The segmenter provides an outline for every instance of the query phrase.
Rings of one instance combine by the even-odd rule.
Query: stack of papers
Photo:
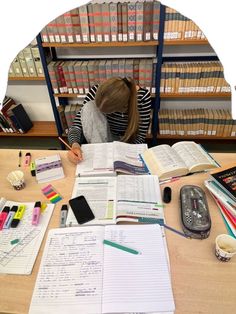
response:
[[[50,182],[50,181],[59,179],[64,178],[64,171],[62,165],[61,159],[59,154],[57,154],[50,156],[46,157],[42,157],[35,160],[36,174],[36,179],[39,183]]]

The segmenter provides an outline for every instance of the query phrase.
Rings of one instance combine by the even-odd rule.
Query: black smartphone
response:
[[[95,217],[84,196],[83,197],[82,195],[75,198],[69,200],[69,203],[74,214],[78,223],[81,224],[83,224],[94,219]]]

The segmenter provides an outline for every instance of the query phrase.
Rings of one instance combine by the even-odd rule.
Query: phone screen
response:
[[[74,214],[78,223],[81,224],[85,223],[94,219],[95,217],[84,196],[79,196],[68,201]]]

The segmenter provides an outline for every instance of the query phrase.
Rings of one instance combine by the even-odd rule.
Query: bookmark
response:
[[[43,193],[50,202],[54,204],[61,200],[62,200],[62,198],[60,194],[55,191],[54,187],[50,184],[45,187],[41,189]]]

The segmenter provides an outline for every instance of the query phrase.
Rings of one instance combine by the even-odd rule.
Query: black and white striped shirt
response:
[[[139,127],[136,138],[134,139],[132,143],[141,143],[145,142],[145,140],[149,125],[150,121],[151,99],[150,93],[147,89],[140,88],[137,92],[138,107],[139,115]],[[115,112],[113,113],[105,114],[110,128],[111,133],[116,137],[122,137],[126,130],[128,123],[128,113]],[[76,142],[81,144],[82,136],[82,132],[81,115],[80,110],[76,116],[72,125],[69,131],[68,136],[69,143],[72,144]],[[99,85],[94,85],[86,96],[83,103],[84,106],[87,102],[95,99],[95,95]]]

